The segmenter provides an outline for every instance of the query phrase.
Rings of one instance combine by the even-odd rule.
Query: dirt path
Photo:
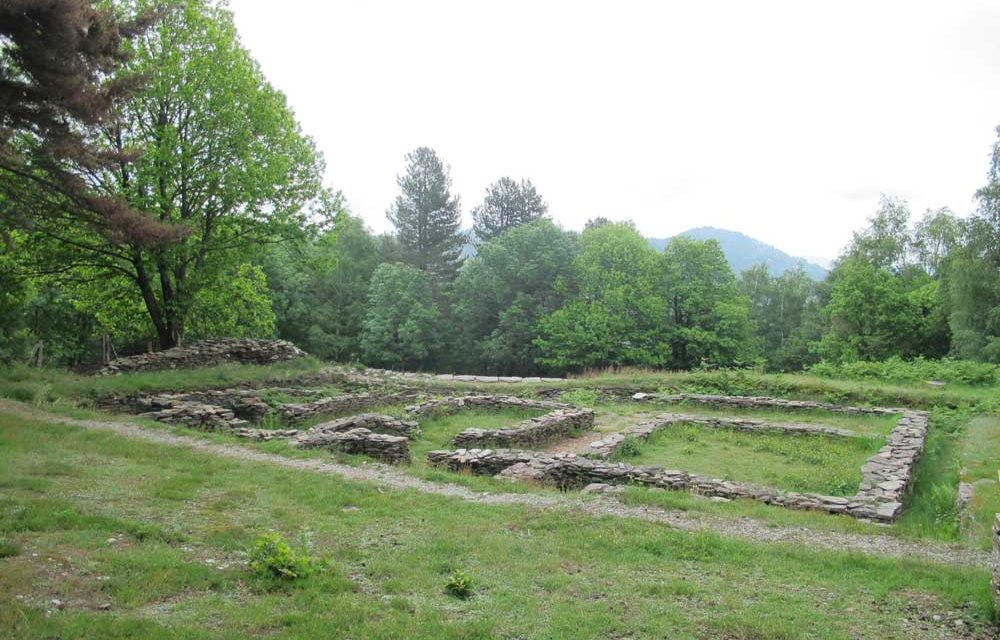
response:
[[[413,477],[388,466],[373,464],[357,467],[314,459],[296,459],[263,452],[236,444],[216,444],[194,437],[174,434],[133,423],[76,419],[49,413],[16,402],[0,399],[0,412],[65,425],[94,430],[109,431],[121,436],[172,446],[184,447],[211,455],[239,460],[266,463],[312,472],[334,474],[351,480],[372,482],[395,489],[409,489],[485,504],[509,505],[513,504],[545,509],[564,508],[581,510],[596,517],[609,516],[632,518],[661,523],[685,531],[708,531],[756,542],[804,544],[814,548],[859,552],[871,555],[917,559],[952,565],[990,567],[990,554],[984,551],[953,545],[907,540],[886,535],[868,535],[822,531],[797,527],[776,527],[748,518],[734,518],[665,510],[656,507],[628,506],[612,497],[507,493],[482,493],[454,484],[432,482]]]

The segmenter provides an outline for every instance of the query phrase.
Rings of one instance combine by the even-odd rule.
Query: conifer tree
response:
[[[519,183],[508,177],[502,177],[487,188],[487,194],[482,204],[473,210],[474,230],[476,237],[482,242],[487,242],[510,228],[538,220],[547,213],[548,207],[530,180],[523,180]]]

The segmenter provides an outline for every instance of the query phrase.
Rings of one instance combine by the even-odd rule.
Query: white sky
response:
[[[389,227],[384,213],[394,199],[405,153],[420,145],[432,146],[451,168],[455,192],[461,195],[466,223],[488,184],[502,175],[531,178],[550,205],[550,214],[566,228],[580,229],[589,217],[632,218],[646,236],[666,237],[694,226],[709,225],[741,231],[795,255],[833,257],[876,208],[880,191],[908,199],[915,214],[945,205],[964,215],[973,208],[973,192],[985,183],[995,126],[1000,125],[1000,1],[726,2],[533,1],[231,0],[238,30],[270,81],[287,95],[303,127],[326,155],[328,185],[343,190],[350,207],[376,232]]]

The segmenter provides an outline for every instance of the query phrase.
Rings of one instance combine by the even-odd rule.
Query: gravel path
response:
[[[922,560],[951,565],[990,567],[990,554],[984,551],[953,545],[908,540],[886,535],[869,535],[824,531],[795,527],[777,527],[749,518],[736,518],[665,510],[657,507],[629,506],[612,497],[510,493],[482,493],[454,484],[432,482],[411,476],[399,470],[379,464],[370,464],[358,467],[315,459],[297,459],[263,452],[236,444],[217,444],[194,437],[174,434],[133,423],[76,419],[44,412],[19,403],[0,399],[0,412],[81,428],[113,432],[118,435],[166,445],[183,447],[211,455],[245,461],[267,463],[300,470],[337,475],[351,480],[371,482],[394,489],[411,489],[426,493],[451,497],[482,504],[521,505],[543,509],[565,508],[580,510],[596,517],[609,516],[632,518],[661,523],[685,531],[709,531],[754,542],[803,544],[815,548],[858,552],[871,555]]]

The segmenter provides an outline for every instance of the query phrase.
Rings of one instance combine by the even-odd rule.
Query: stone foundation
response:
[[[258,398],[255,392],[242,389],[230,389],[182,393],[137,394],[104,396],[97,401],[97,406],[103,410],[119,413],[147,414],[194,404],[205,405],[212,405],[230,410],[237,418],[254,423],[258,422],[269,412],[270,407]]]
[[[878,520],[894,520],[901,513],[906,492],[912,480],[914,467],[923,453],[928,421],[928,413],[921,411],[906,411],[888,437],[886,445],[862,466],[862,480],[859,491],[855,498],[870,501],[878,512]]]
[[[869,407],[857,407],[803,400],[790,400],[768,397],[742,396],[727,396],[700,394],[682,394],[670,395],[638,393],[632,395],[632,400],[661,402],[670,404],[689,403],[725,408],[749,409],[772,408],[788,410],[821,410],[842,413],[857,414],[888,415],[904,413],[905,409],[897,408]]]
[[[293,438],[299,435],[300,431],[296,429],[282,430],[256,429],[250,428],[238,428],[232,430],[231,434],[238,437],[260,441],[269,441],[275,439],[288,439]]]
[[[406,412],[413,416],[422,416],[434,413],[452,413],[465,409],[481,409],[496,410],[513,408],[518,409],[538,409],[548,411],[559,409],[569,409],[570,405],[550,401],[526,399],[508,395],[469,395],[465,396],[453,396],[425,402],[407,407]]]
[[[570,437],[576,431],[594,429],[594,411],[589,409],[577,409],[569,408],[556,410],[542,416],[526,420],[510,428],[496,429],[483,429],[471,428],[463,431],[454,437],[453,442],[457,447],[479,447],[488,445],[504,447],[518,446],[525,447],[536,446],[555,439]]]
[[[412,400],[416,394],[410,392],[388,394],[368,393],[348,394],[323,398],[309,403],[299,404],[286,404],[281,406],[279,410],[281,417],[286,424],[298,424],[318,416],[367,409],[377,405],[394,404]]]
[[[592,443],[586,455],[599,458],[610,458],[628,437],[644,440],[657,431],[676,424],[692,424],[712,428],[726,429],[744,432],[767,432],[788,435],[822,435],[834,437],[859,437],[860,434],[847,430],[810,424],[774,423],[757,419],[681,414],[665,414],[648,421],[638,424],[616,433],[610,434],[599,440]]]
[[[368,456],[390,464],[408,463],[410,461],[409,440],[405,437],[374,433],[366,428],[355,428],[346,431],[326,433],[321,444],[313,444],[299,443],[303,446],[320,446],[350,454],[359,454]]]
[[[887,444],[862,467],[862,481],[858,492],[850,497],[792,492],[740,482],[721,480],[681,471],[649,466],[638,467],[621,463],[616,464],[573,454],[550,454],[508,449],[461,448],[456,451],[435,451],[428,454],[429,464],[475,473],[527,480],[565,488],[581,487],[594,483],[614,485],[631,484],[669,489],[684,489],[703,495],[729,499],[746,498],[773,505],[843,514],[883,522],[894,522],[902,510],[905,493],[912,478],[913,470],[923,450],[927,426],[927,412],[906,410],[887,439]],[[631,435],[642,437],[671,422],[654,421],[635,426]],[[616,441],[610,438],[595,444],[595,452],[609,455],[625,436]],[[691,416],[668,416],[687,419]]]
[[[417,439],[420,435],[419,425],[414,422],[400,420],[390,416],[374,414],[359,414],[315,425],[296,439],[297,446],[309,447],[326,446],[329,439],[335,434],[357,429],[362,429],[377,433],[403,437],[410,439]]]
[[[103,375],[127,372],[208,366],[228,362],[236,362],[246,364],[266,364],[303,357],[307,354],[288,341],[280,340],[248,339],[218,339],[201,341],[185,347],[177,347],[157,352],[140,354],[114,360],[98,372]]]

